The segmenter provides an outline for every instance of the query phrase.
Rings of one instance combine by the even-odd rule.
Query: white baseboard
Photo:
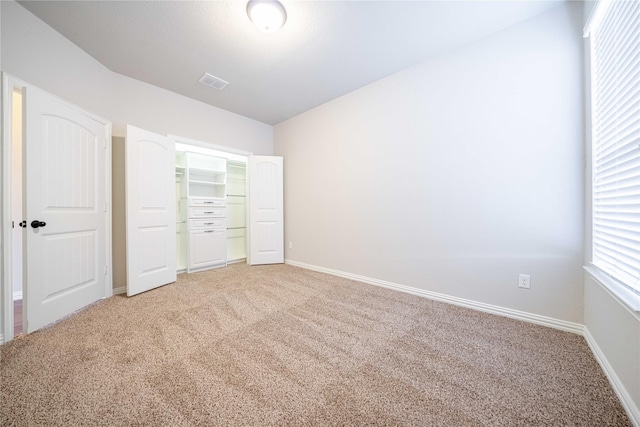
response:
[[[126,286],[122,286],[124,287],[118,287],[113,289],[113,295],[124,294],[128,291],[127,290]]]
[[[581,324],[575,323],[535,314],[470,300],[425,290],[395,283],[358,275],[299,262],[285,259],[285,263],[291,265],[328,274],[387,288],[427,298],[502,316],[520,320],[577,334],[582,335],[585,327]]]
[[[20,300],[22,299],[22,291],[15,291],[17,292],[13,292],[13,301]]]
[[[640,409],[633,400],[626,388],[617,375],[611,365],[586,326],[585,325],[583,335],[596,359],[600,365],[608,379],[614,391],[618,397],[634,426],[640,427]]]

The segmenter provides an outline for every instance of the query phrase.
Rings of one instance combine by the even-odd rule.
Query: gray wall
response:
[[[9,0],[0,2],[2,10],[1,21],[2,70],[10,74],[101,116],[113,122],[113,135],[125,136],[126,125],[130,124],[161,134],[173,134],[262,154],[272,154],[273,127],[268,125],[112,72],[14,1]]]
[[[289,260],[578,323],[583,321],[583,214],[584,196],[582,10],[580,4],[571,2],[461,49],[402,71],[275,126],[275,153],[285,157],[285,239],[294,245],[285,252]],[[531,274],[531,290],[517,288],[518,273]]]
[[[112,222],[114,230],[126,230],[126,215],[125,170],[125,137],[113,137],[112,142]],[[112,238],[113,288],[119,288],[126,287],[126,233],[122,232],[114,232]]]
[[[594,341],[612,369],[626,390],[630,399],[635,405],[635,412],[636,416],[640,415],[640,353],[640,314],[628,309],[600,284],[594,280],[586,272],[585,277],[585,325]],[[635,419],[640,422],[640,417]]]

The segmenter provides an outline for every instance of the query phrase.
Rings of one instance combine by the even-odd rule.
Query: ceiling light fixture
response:
[[[247,5],[247,13],[252,22],[256,25],[259,30],[268,33],[273,33],[283,26],[286,21],[286,12],[281,3],[276,0],[250,0]]]

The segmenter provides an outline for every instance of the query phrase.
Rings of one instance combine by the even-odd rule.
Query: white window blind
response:
[[[593,20],[587,30],[591,38],[592,114],[593,210],[593,264],[634,291],[640,294],[640,0],[610,0],[597,5],[597,18]]]

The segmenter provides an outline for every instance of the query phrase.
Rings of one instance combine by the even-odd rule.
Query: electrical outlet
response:
[[[530,289],[530,284],[531,286],[530,279],[530,275],[523,274],[519,274],[519,276],[518,287],[521,288]]]
[[[289,241],[288,244],[288,248],[291,249],[293,248],[293,245],[291,241]]]

